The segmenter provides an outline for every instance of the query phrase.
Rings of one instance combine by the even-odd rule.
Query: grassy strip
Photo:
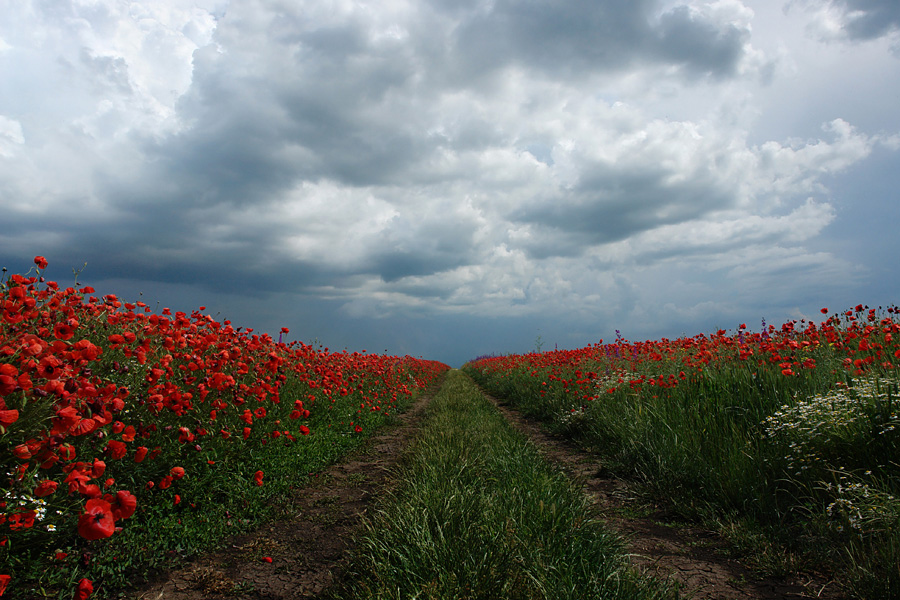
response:
[[[464,373],[452,371],[431,405],[424,429],[404,460],[399,484],[367,524],[348,578],[337,595],[347,599],[377,598],[456,599],[610,598],[635,599],[676,597],[674,592],[631,571],[618,540],[596,518],[586,497],[559,471],[548,466],[534,446],[513,430]]]

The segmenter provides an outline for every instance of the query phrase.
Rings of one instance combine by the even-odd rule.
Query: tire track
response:
[[[372,437],[363,448],[352,453],[341,462],[316,475],[312,484],[297,491],[293,498],[285,499],[285,506],[294,516],[264,526],[254,532],[230,539],[222,550],[197,558],[183,568],[171,572],[132,596],[136,600],[184,600],[317,598],[321,596],[339,579],[353,548],[353,540],[362,518],[385,488],[391,484],[390,477],[405,448],[417,432],[427,405],[443,384],[446,373],[416,400],[409,410],[396,415],[400,423],[386,428]]]
[[[777,600],[815,598],[826,600],[848,600],[835,582],[818,574],[799,574],[787,579],[760,578],[738,561],[727,557],[728,545],[717,533],[698,527],[672,523],[672,517],[658,507],[650,507],[649,512],[625,481],[612,476],[592,457],[572,444],[547,434],[538,421],[525,417],[508,403],[493,397],[482,389],[482,393],[490,400],[513,426],[532,440],[547,459],[561,466],[591,496],[610,527],[625,538],[634,566],[660,579],[676,581],[685,595],[695,600]],[[633,516],[635,512],[651,513],[645,516]]]

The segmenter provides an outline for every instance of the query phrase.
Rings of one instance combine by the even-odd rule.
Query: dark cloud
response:
[[[518,2],[503,0],[493,4],[490,11],[478,11],[462,21],[454,33],[453,49],[466,66],[466,76],[488,72],[509,65],[518,65],[541,69],[548,77],[582,77],[589,74],[614,71],[639,63],[682,64],[690,73],[707,73],[718,76],[732,74],[743,57],[750,32],[731,24],[719,24],[683,5],[661,15],[657,23],[653,14],[659,3],[649,0],[622,2],[575,0],[560,2],[537,0]]]
[[[530,223],[539,230],[550,228],[559,232],[559,256],[569,255],[577,248],[623,240],[664,225],[694,220],[712,211],[727,208],[733,201],[733,197],[708,183],[703,185],[696,179],[683,183],[666,183],[666,178],[671,174],[661,171],[654,171],[652,166],[644,165],[641,170],[598,164],[585,168],[586,174],[578,184],[551,201],[543,201],[514,210],[510,217],[514,221]],[[540,256],[548,256],[551,245],[544,244],[529,250]]]
[[[843,13],[843,28],[848,38],[856,40],[866,40],[878,38],[900,29],[900,3],[895,0],[832,0],[832,5],[838,7]]]
[[[722,26],[714,23],[698,15],[685,6],[680,6],[662,15],[658,28],[660,56],[669,61],[684,65],[692,73],[720,76],[732,75],[740,61],[750,37],[749,30],[740,28],[732,24]]]

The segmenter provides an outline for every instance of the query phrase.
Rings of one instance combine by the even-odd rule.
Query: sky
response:
[[[820,310],[895,304],[900,298],[900,197],[900,4],[895,0],[239,0],[0,0],[0,266],[24,274],[37,254],[48,258],[47,278],[66,285],[81,284],[159,309],[203,312],[252,329],[331,348],[422,357],[457,366],[476,356],[576,348],[621,336],[632,341],[672,338],[799,319],[823,320]]]

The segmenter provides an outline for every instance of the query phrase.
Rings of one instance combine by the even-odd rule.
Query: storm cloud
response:
[[[618,2],[593,0],[316,2],[158,0],[140,3],[27,0],[3,5],[0,36],[0,200],[3,210],[0,263],[25,270],[32,255],[45,254],[60,281],[87,262],[82,276],[106,292],[147,296],[186,311],[207,304],[239,324],[270,331],[289,325],[300,339],[434,357],[456,363],[478,353],[527,350],[537,331],[564,346],[588,344],[618,328],[640,336],[672,336],[765,313],[771,320],[814,312],[820,304],[892,301],[862,241],[885,227],[883,219],[863,228],[847,214],[892,206],[891,189],[863,198],[847,190],[866,164],[880,165],[875,178],[895,177],[900,124],[886,105],[848,96],[846,80],[865,78],[895,97],[897,58],[889,50],[900,23],[896,2],[868,0],[746,3],[739,0]],[[848,68],[794,87],[791,78],[841,63],[854,51],[865,58],[865,75]],[[879,298],[858,298],[870,285]]]

